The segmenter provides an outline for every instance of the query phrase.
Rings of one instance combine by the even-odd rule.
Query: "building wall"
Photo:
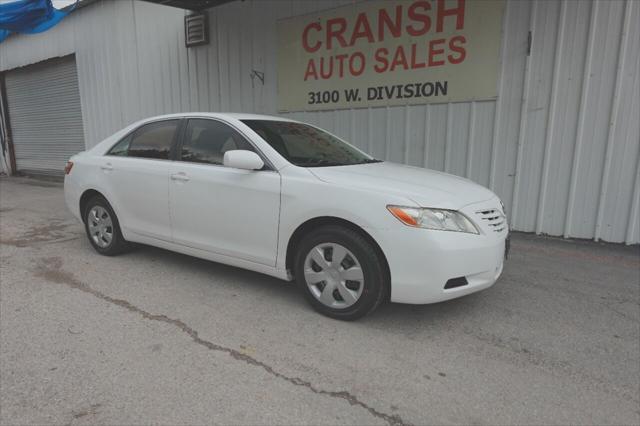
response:
[[[487,101],[314,112],[297,112],[286,115],[322,126],[363,148],[378,158],[445,171],[470,178],[493,189],[506,203],[513,229],[562,236],[631,243],[640,243],[640,76],[640,2],[632,0],[552,1],[508,1],[504,23],[498,101]],[[115,130],[141,117],[177,111],[238,111],[277,114],[276,20],[347,4],[353,0],[245,0],[210,9],[210,45],[185,49],[182,10],[135,1],[103,1],[78,10],[52,30],[40,35],[12,37],[0,45],[0,70],[11,69],[48,58],[72,53],[76,55],[87,146],[92,146]],[[253,70],[265,73],[265,84],[250,76]],[[531,51],[528,56],[528,31],[532,33]]]

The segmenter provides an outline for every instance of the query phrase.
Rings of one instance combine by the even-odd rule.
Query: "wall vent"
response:
[[[207,44],[209,43],[209,32],[207,15],[204,13],[198,13],[185,16],[185,46],[190,47]]]

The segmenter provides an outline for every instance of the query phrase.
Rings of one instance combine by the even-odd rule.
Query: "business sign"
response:
[[[294,111],[464,101],[496,98],[502,20],[504,4],[502,0],[384,0],[361,2],[319,13],[278,20],[278,99],[280,111]]]

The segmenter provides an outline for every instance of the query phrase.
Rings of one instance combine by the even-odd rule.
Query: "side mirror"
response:
[[[232,150],[225,152],[223,159],[223,166],[247,170],[258,170],[263,168],[264,164],[263,160],[254,152],[247,150]]]

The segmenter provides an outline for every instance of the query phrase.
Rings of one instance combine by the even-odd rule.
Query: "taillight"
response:
[[[65,175],[69,175],[71,171],[74,164],[72,161],[68,161],[65,166],[64,171]]]

